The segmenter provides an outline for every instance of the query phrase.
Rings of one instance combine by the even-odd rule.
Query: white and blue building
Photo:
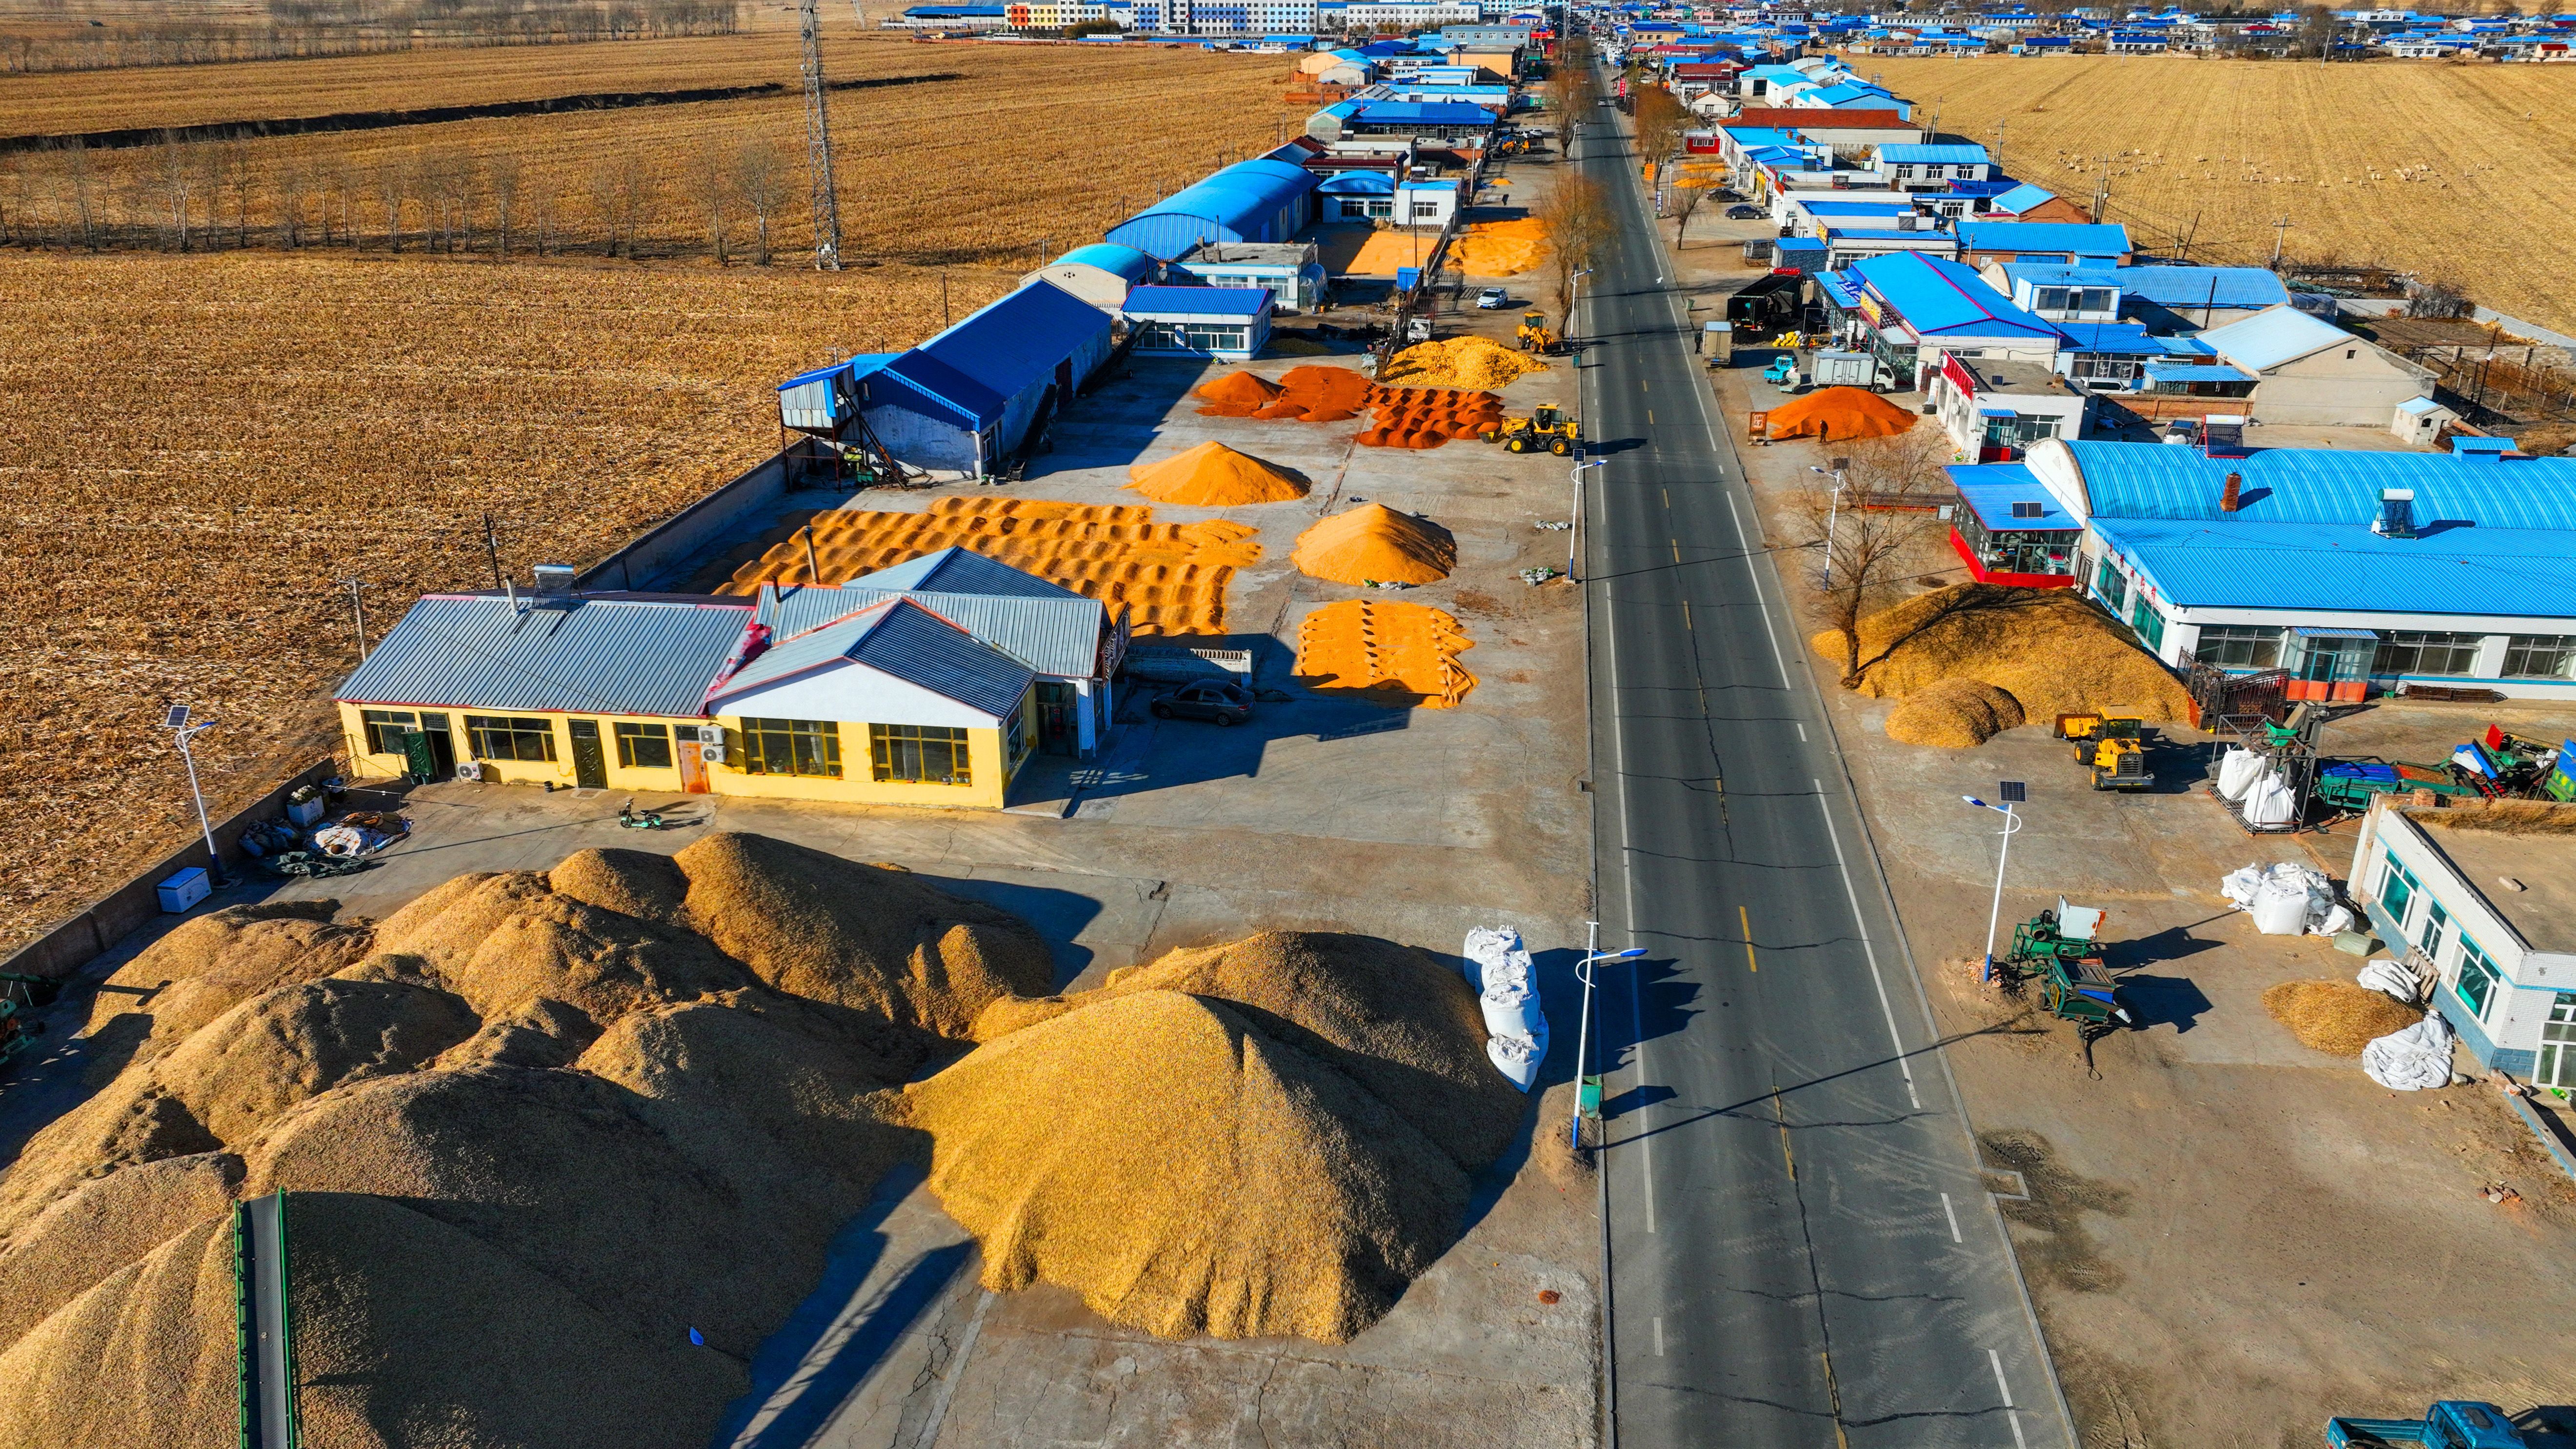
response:
[[[1269,340],[1272,297],[1267,289],[1172,286],[1146,286],[1131,292],[1123,309],[1134,335],[1133,354],[1143,356],[1175,356],[1246,362],[1259,354]]]

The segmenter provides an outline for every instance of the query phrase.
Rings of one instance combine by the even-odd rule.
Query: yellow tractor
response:
[[[2076,763],[2090,770],[2094,790],[2143,790],[2153,788],[2154,778],[2145,757],[2142,716],[2131,710],[2104,709],[2085,713],[2059,715],[2053,728],[2057,738],[2074,742]]]
[[[1501,442],[1509,453],[1525,453],[1543,450],[1564,457],[1580,439],[1579,424],[1552,402],[1536,405],[1531,415],[1506,417],[1498,427],[1485,430],[1480,436],[1485,443]]]
[[[1532,310],[1524,314],[1516,333],[1519,349],[1524,352],[1546,355],[1553,354],[1558,348],[1558,334],[1546,325],[1544,312]]]

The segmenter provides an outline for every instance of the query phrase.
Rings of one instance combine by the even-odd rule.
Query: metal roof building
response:
[[[2229,325],[2200,333],[2200,340],[2220,356],[2249,371],[2260,372],[2309,355],[2328,347],[2353,345],[2354,334],[2292,307],[2278,307]]]
[[[1319,182],[1309,170],[1288,161],[1262,157],[1229,166],[1110,227],[1105,240],[1169,262],[1204,242],[1284,242],[1311,219],[1309,196]]]
[[[1078,247],[1022,278],[1023,285],[1043,280],[1104,311],[1115,312],[1131,288],[1159,278],[1163,262],[1134,248],[1101,241]]]
[[[1973,254],[1989,254],[2008,259],[2054,259],[2062,261],[2104,260],[2124,263],[2134,250],[2124,226],[2117,224],[2036,223],[1962,220],[1957,226],[1963,250]]]
[[[764,703],[760,697],[851,663],[941,696],[998,722],[1012,714],[1034,680],[1031,670],[908,599],[897,598],[775,644],[707,692],[709,712],[791,714],[785,702]],[[878,717],[864,708],[845,708],[801,717],[871,719]]]
[[[707,686],[753,619],[752,600],[650,599],[573,595],[511,598],[499,593],[422,596],[334,694],[341,703],[482,710],[678,717],[700,716]]]

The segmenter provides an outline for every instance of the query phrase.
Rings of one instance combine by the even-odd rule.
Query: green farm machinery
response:
[[[2099,933],[2106,913],[2099,909],[2069,905],[2062,896],[2055,910],[2046,910],[2016,927],[2010,955],[2001,963],[2015,979],[2030,981],[2040,987],[2046,1007],[2058,1018],[2074,1022],[2087,1040],[2135,1023],[2102,959]]]

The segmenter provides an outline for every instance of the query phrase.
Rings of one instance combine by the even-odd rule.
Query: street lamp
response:
[[[1638,958],[1646,954],[1644,948],[1632,948],[1614,953],[1597,952],[1598,922],[1587,922],[1588,934],[1586,955],[1577,963],[1576,973],[1584,988],[1579,1027],[1576,1084],[1577,1090],[1576,1109],[1571,1117],[1569,1147],[1579,1151],[1584,1089],[1590,1015],[1595,978],[1592,968],[1595,962]],[[1599,1105],[1596,1098],[1594,1105],[1596,1112]]]
[[[2014,805],[2025,802],[2025,781],[2002,781],[1999,788],[2005,802],[2001,806],[1991,805],[1973,796],[1961,797],[1968,805],[2001,813],[2006,819],[2001,831],[2001,844],[1984,960],[1981,972],[1981,982],[1992,981],[1994,974],[1994,944],[2000,916],[2000,900],[2010,839],[2025,822],[2014,811]]]
[[[1586,469],[1606,467],[1606,460],[1584,460],[1574,464],[1571,473],[1572,491],[1572,513],[1569,520],[1569,548],[1567,573],[1570,580],[1577,577],[1576,562],[1581,517],[1583,512],[1582,475]]]
[[[1831,554],[1838,521],[1839,496],[1845,485],[1849,458],[1838,457],[1830,460],[1830,468],[1810,465],[1809,471],[1822,475],[1829,474],[1834,480],[1829,507],[1828,527],[1825,539],[1823,572],[1819,584],[1820,589],[1830,591],[1832,587]]]
[[[210,884],[222,884],[222,872],[190,747],[191,739],[214,726],[213,720],[191,722],[191,707],[185,704],[173,704],[168,710],[163,727],[172,732],[175,745],[182,756],[200,824],[202,837],[209,854],[208,876]]]

